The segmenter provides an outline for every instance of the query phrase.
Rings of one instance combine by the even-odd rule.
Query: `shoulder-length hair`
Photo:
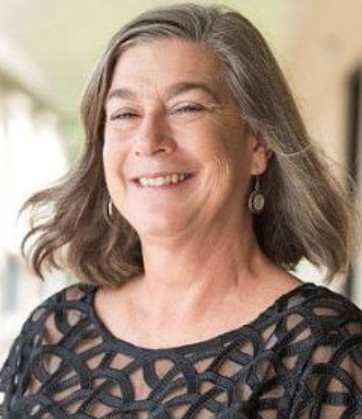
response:
[[[114,35],[91,76],[85,90],[81,106],[81,112],[85,133],[85,147],[76,167],[55,186],[34,195],[23,206],[32,210],[32,226],[22,242],[22,251],[36,273],[41,277],[44,267],[68,268],[82,280],[98,284],[117,284],[124,279],[143,272],[142,251],[138,234],[116,210],[110,221],[107,211],[109,195],[106,187],[102,157],[105,117],[104,102],[109,89],[115,64],[125,50],[139,43],[164,38],[175,38],[207,45],[221,62],[222,74],[239,106],[242,116],[256,135],[260,136],[273,151],[273,156],[262,179],[262,189],[266,203],[263,213],[253,217],[254,229],[260,248],[276,265],[292,270],[302,258],[327,269],[326,279],[330,279],[337,273],[346,272],[357,248],[357,214],[347,192],[331,173],[328,163],[309,137],[284,77],[272,53],[259,31],[241,14],[222,6],[204,6],[193,4],[183,4],[174,6],[153,9],[140,15],[122,28]]]

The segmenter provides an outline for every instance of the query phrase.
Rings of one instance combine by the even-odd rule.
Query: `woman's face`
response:
[[[245,202],[251,174],[258,174],[265,170],[267,163],[266,150],[251,133],[244,122],[227,86],[220,76],[219,63],[213,54],[204,45],[173,39],[147,42],[131,47],[122,54],[116,65],[105,105],[106,115],[103,157],[107,185],[114,205],[136,230],[141,238],[154,237],[168,237],[192,230],[211,227],[214,223],[224,223],[232,217],[243,219],[247,213]]]

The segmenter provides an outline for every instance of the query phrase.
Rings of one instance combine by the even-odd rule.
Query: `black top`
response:
[[[275,418],[279,419],[308,418],[362,418],[362,312],[345,298],[325,288],[307,283],[282,296],[252,322],[208,340],[173,348],[146,349],[114,337],[99,320],[94,309],[95,286],[75,285],[55,294],[33,311],[13,345],[8,358],[0,374],[0,418],[78,418],[123,418],[127,419],[155,418],[240,419]]]

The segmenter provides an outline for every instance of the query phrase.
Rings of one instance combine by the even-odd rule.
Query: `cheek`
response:
[[[221,126],[221,129],[210,131],[207,136],[204,137],[204,140],[198,143],[198,154],[203,157],[204,161],[212,164],[216,166],[221,173],[222,171],[225,175],[232,176],[238,173],[250,170],[249,169],[250,151],[246,146],[246,142],[242,135],[229,130],[228,130],[226,126],[224,130]]]
[[[105,175],[106,181],[109,188],[114,187],[114,183],[118,183],[122,180],[123,176],[126,154],[125,150],[121,146],[119,142],[113,141],[106,137],[104,143],[102,156]]]
[[[204,191],[208,191],[209,195],[209,200],[216,201],[223,201],[225,195],[230,195],[231,191],[235,189],[235,184],[239,182],[241,163],[236,150],[228,144],[227,138],[220,135],[215,137],[215,131],[212,135],[208,135],[203,141],[199,141],[193,151],[198,157],[204,168],[204,175],[202,179],[203,183],[199,191],[203,197]]]
[[[107,178],[109,177],[114,170],[114,168],[116,165],[116,160],[115,156],[117,156],[117,154],[111,149],[107,143],[105,143],[103,149],[103,155],[102,153],[103,159],[103,164],[106,177]]]
[[[230,196],[234,196],[238,202],[246,195],[250,179],[251,161],[251,150],[247,138],[244,137],[242,132],[232,131],[225,129],[223,133],[212,144],[210,155],[213,155],[212,165],[210,165],[209,188],[218,194]]]

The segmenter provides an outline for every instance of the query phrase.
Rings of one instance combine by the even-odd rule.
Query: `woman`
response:
[[[24,241],[24,250],[40,277],[44,266],[70,268],[83,282],[59,292],[34,310],[13,346],[1,374],[2,417],[71,418],[356,418],[362,415],[361,375],[362,313],[351,302],[323,287],[301,282],[289,272],[304,257],[328,270],[327,279],[347,269],[356,246],[355,211],[308,137],[281,72],[262,36],[243,16],[229,9],[188,4],[147,11],[120,30],[113,38],[89,81],[81,107],[87,143],[79,165],[57,186],[34,196],[26,205],[49,217],[34,217],[34,224]]]

